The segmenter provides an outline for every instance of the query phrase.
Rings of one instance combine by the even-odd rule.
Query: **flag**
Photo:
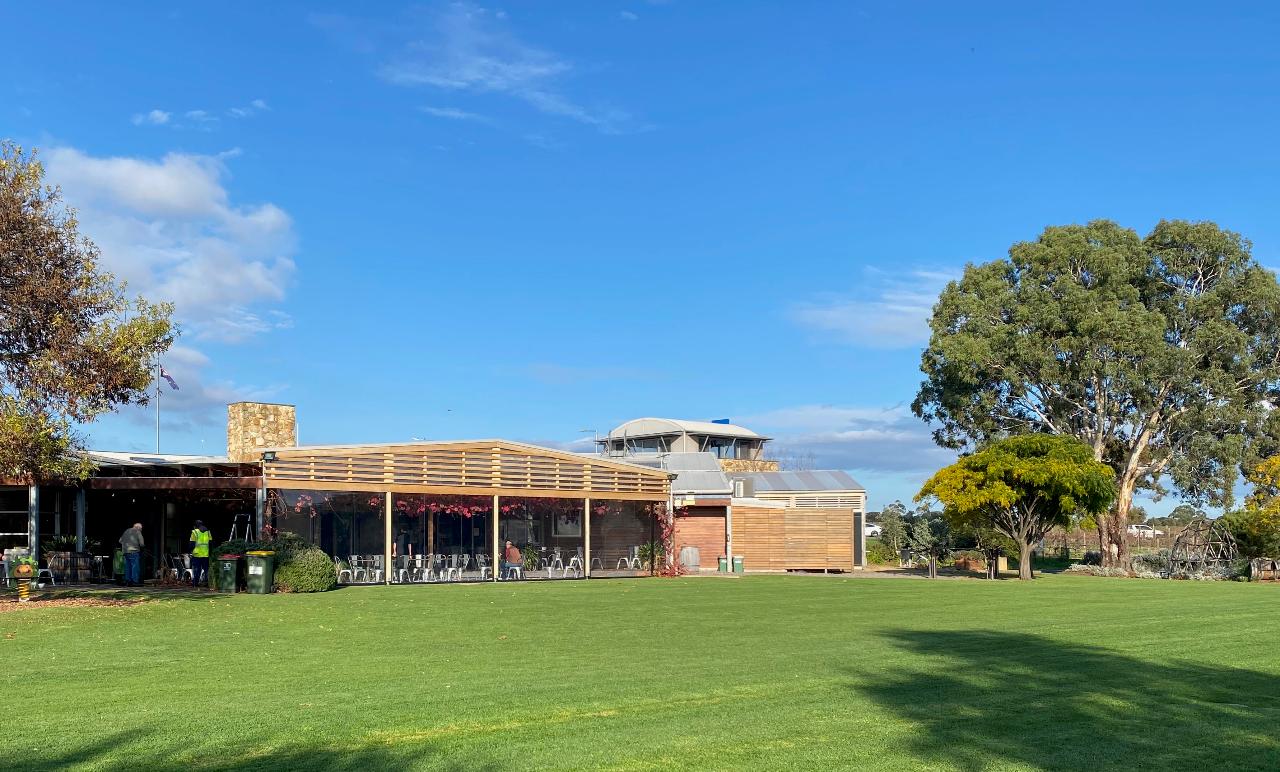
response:
[[[179,386],[169,373],[161,365],[160,372],[161,377],[165,379],[172,389],[179,390]]]

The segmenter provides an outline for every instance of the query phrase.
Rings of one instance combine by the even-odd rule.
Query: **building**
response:
[[[91,452],[97,471],[81,485],[0,485],[0,546],[39,549],[47,537],[58,537],[51,552],[110,555],[122,530],[142,521],[149,550],[143,565],[148,577],[164,573],[172,556],[185,552],[192,524],[200,518],[212,529],[215,543],[265,528],[298,533],[346,566],[344,581],[410,581],[431,578],[492,579],[501,544],[509,539],[533,558],[542,578],[633,575],[660,567],[648,557],[659,542],[666,512],[674,512],[670,555],[696,570],[715,570],[721,556],[742,555],[749,571],[849,571],[864,566],[865,491],[843,471],[781,472],[763,456],[768,437],[728,423],[648,419],[626,422],[600,441],[601,453],[579,454],[502,439],[298,446],[295,407],[243,401],[228,407],[227,456]]]
[[[680,558],[699,570],[715,570],[721,556],[742,555],[747,571],[849,571],[865,567],[865,489],[843,470],[789,472],[777,471],[777,463],[764,458],[767,438],[747,428],[727,423],[654,418],[626,421],[597,442],[601,454],[672,473],[671,491],[676,514],[674,548]],[[694,452],[688,448],[713,448]]]
[[[601,454],[613,457],[629,457],[668,453],[709,453],[717,459],[722,469],[733,471],[777,471],[777,462],[765,458],[764,447],[770,438],[758,434],[750,429],[732,424],[726,420],[710,421],[697,421],[663,418],[640,418],[625,422],[597,441]]]
[[[493,580],[501,543],[509,539],[534,556],[540,579],[648,573],[661,566],[644,559],[645,545],[656,543],[671,498],[670,473],[622,460],[582,455],[501,439],[352,445],[300,446],[296,444],[296,416],[293,406],[240,403],[228,407],[228,455],[221,457],[93,452],[98,471],[80,486],[5,486],[0,492],[6,546],[39,550],[46,535],[64,537],[57,551],[110,555],[121,532],[133,522],[142,522],[149,552],[144,558],[144,575],[156,577],[171,567],[171,557],[184,552],[193,521],[203,519],[219,543],[244,532],[233,530],[238,524],[298,533],[336,558],[344,581],[409,581],[433,578]]]

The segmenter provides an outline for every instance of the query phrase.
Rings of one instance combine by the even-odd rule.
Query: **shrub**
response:
[[[893,549],[890,545],[877,541],[868,541],[866,558],[868,563],[878,565],[897,565],[899,561],[899,553]]]
[[[1083,556],[1080,562],[1080,565],[1093,566],[1101,566],[1101,553],[1097,551],[1086,551]]]
[[[1066,571],[1073,573],[1080,573],[1094,576],[1107,577],[1128,577],[1130,573],[1118,568],[1106,568],[1096,565],[1076,563],[1069,566]]]
[[[283,592],[295,592],[304,593],[330,591],[336,587],[336,573],[333,561],[324,551],[314,548],[306,548],[290,553],[289,560],[275,569],[275,582],[277,589]]]
[[[1169,569],[1170,552],[1167,548],[1153,552],[1135,555],[1133,559],[1134,570],[1140,574],[1144,572],[1159,574]]]

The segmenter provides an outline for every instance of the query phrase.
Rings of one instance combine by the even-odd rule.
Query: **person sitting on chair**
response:
[[[511,569],[521,569],[523,562],[523,556],[520,550],[509,540],[506,540],[502,556],[502,563],[501,567],[503,576],[509,579],[512,573]]]

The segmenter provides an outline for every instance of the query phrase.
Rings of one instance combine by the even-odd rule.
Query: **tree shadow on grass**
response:
[[[39,600],[76,599],[128,600],[134,601],[171,600],[204,601],[229,597],[230,594],[198,588],[176,586],[168,587],[151,587],[73,586],[46,587],[38,590],[33,589],[32,598]]]
[[[379,745],[347,749],[323,744],[324,738],[314,738],[315,745],[299,744],[266,752],[249,746],[224,745],[216,751],[191,757],[191,743],[186,742],[168,747],[156,745],[152,731],[136,729],[121,732],[79,747],[18,755],[23,759],[20,768],[27,770],[60,770],[82,768],[117,770],[203,770],[209,772],[230,772],[234,770],[313,770],[317,772],[365,772],[372,770],[424,768],[453,772],[498,770],[502,765],[480,758],[458,758],[431,744]]]
[[[1280,678],[1276,674],[1168,660],[1179,653],[1173,650],[1156,662],[1097,647],[1063,643],[1032,635],[985,631],[893,631],[887,637],[914,656],[904,666],[856,672],[855,690],[912,724],[912,735],[903,749],[922,762],[973,770],[1015,765],[1041,769],[1280,769]]]

